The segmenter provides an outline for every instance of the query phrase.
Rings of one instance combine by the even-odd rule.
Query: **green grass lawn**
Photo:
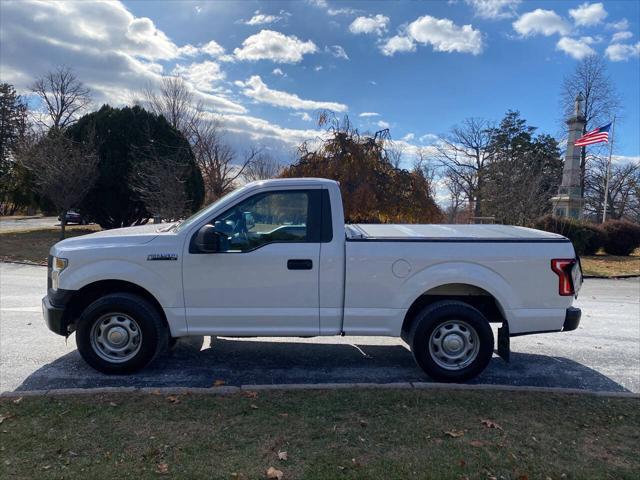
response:
[[[0,399],[1,478],[139,478],[253,479],[266,478],[269,467],[282,472],[282,479],[406,479],[410,478],[437,479],[637,479],[640,472],[640,401],[636,399],[516,392],[386,390],[341,390],[333,391],[276,391],[246,392],[229,395],[186,395],[174,396],[134,394],[64,397],[26,397],[20,401]]]

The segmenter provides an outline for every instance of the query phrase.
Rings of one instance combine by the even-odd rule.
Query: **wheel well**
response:
[[[99,298],[112,293],[129,293],[137,295],[150,302],[156,309],[167,326],[168,324],[165,313],[157,299],[147,290],[133,283],[121,280],[102,280],[87,285],[74,293],[69,302],[68,320],[71,327],[70,331],[75,330],[77,320],[80,316],[86,307]]]
[[[410,307],[407,312],[404,319],[402,329],[403,334],[409,331],[417,313],[425,307],[436,302],[444,300],[456,300],[467,303],[480,311],[492,323],[503,323],[505,319],[502,309],[495,297],[482,288],[467,284],[446,284],[434,288],[426,292],[417,298]]]

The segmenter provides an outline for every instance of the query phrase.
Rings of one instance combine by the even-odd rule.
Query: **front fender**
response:
[[[75,267],[72,265],[60,275],[60,288],[67,290],[78,290],[92,283],[105,280],[120,280],[129,282],[139,286],[150,292],[158,301],[163,308],[173,308],[184,307],[181,285],[180,267],[179,262],[153,262],[162,263],[164,268],[150,268],[143,263],[121,260],[110,259],[106,260],[95,261]]]

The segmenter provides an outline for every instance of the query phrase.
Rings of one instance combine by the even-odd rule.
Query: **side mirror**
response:
[[[221,251],[222,242],[225,237],[222,233],[216,231],[212,225],[203,225],[198,232],[194,240],[194,245],[198,252],[205,253],[213,253]]]

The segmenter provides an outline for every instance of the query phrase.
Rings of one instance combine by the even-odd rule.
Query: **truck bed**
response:
[[[463,242],[512,243],[520,242],[529,243],[544,243],[569,242],[567,238],[561,235],[529,228],[515,226],[499,225],[437,224],[348,224],[346,228],[347,241],[366,241],[443,242]]]

